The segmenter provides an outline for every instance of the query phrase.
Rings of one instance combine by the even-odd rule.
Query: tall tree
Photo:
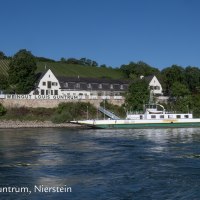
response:
[[[0,90],[4,90],[8,88],[8,78],[5,76],[1,74],[0,75]]]
[[[139,79],[130,84],[126,97],[125,102],[128,109],[130,109],[130,108],[136,111],[144,109],[143,108],[144,103],[147,103],[149,99],[149,94],[148,83],[144,80]]]
[[[0,59],[4,59],[7,58],[5,54],[3,53],[5,52],[0,51]]]
[[[168,96],[170,93],[170,91],[172,86],[174,82],[178,82],[184,84],[185,82],[185,75],[184,68],[181,67],[176,65],[172,65],[171,67],[166,68],[161,72],[163,81],[164,83],[165,90]]]
[[[191,92],[197,92],[198,89],[200,85],[200,69],[196,67],[193,67],[189,66],[185,68],[185,78],[188,86]]]
[[[171,88],[171,95],[177,99],[184,98],[182,97],[186,96],[190,94],[189,88],[188,90],[187,86],[179,82],[174,82]]]
[[[144,62],[142,61],[140,61],[136,63],[132,62],[131,62],[127,65],[122,65],[120,68],[124,74],[126,76],[124,77],[130,78],[134,76],[138,77],[142,75],[144,76],[153,75],[157,75],[161,72],[159,70],[153,67],[152,67]]]
[[[31,53],[31,52],[24,49],[22,49],[15,54],[10,63],[9,66],[8,75],[9,73],[9,82],[10,84],[15,86],[17,94],[18,93],[22,93],[23,94],[30,92],[34,85],[35,79],[35,72],[37,68],[35,58]]]

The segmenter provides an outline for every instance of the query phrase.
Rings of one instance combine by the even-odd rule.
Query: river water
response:
[[[66,199],[73,200],[137,200],[148,199],[165,200],[167,199],[188,200],[200,199],[200,128],[178,129],[110,130],[76,130],[49,128],[37,129],[33,129],[0,129],[0,200],[18,200],[32,199],[36,200],[55,199],[62,200]],[[71,190],[64,192],[53,192],[35,191],[35,187],[40,187],[44,188],[57,187],[63,187]],[[28,188],[29,192],[24,190],[19,192],[15,191],[9,192],[8,187],[13,188]]]

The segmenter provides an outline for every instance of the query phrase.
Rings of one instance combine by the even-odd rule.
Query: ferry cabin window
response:
[[[146,105],[146,108],[149,109],[156,109],[158,107],[155,105]]]
[[[156,115],[151,115],[151,119],[155,119],[156,117]]]
[[[164,115],[160,115],[160,119],[164,119]]]
[[[177,115],[177,118],[181,118],[181,115]]]
[[[184,115],[184,118],[189,118],[189,116],[188,115]]]

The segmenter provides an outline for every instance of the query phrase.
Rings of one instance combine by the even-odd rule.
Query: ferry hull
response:
[[[154,128],[183,128],[200,127],[200,122],[196,123],[167,123],[169,124],[163,123],[147,124],[105,124],[91,125],[87,125],[88,127],[96,129],[137,129]]]
[[[80,124],[85,126],[89,128],[100,129],[136,129],[155,128],[181,128],[196,127],[200,127],[200,119],[192,119],[190,120],[178,120],[180,121],[176,120],[167,121],[169,120],[156,121],[156,119],[153,123],[152,120],[142,120],[144,121],[139,120],[134,121],[124,120],[126,121],[120,120],[98,120],[93,120],[77,121],[72,123],[75,123]]]

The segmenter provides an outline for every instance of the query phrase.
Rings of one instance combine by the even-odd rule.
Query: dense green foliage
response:
[[[98,63],[97,62],[87,58],[75,59],[77,58],[72,58],[64,59],[66,58],[61,58],[61,59],[60,61],[67,64],[73,64],[77,65],[75,64],[79,65],[92,66],[96,66],[94,67],[98,66]]]
[[[7,89],[9,85],[8,82],[8,78],[4,75],[0,74],[0,90],[6,90]]]
[[[13,108],[8,108],[6,114],[0,119],[15,120],[20,120],[24,121],[28,120],[37,121],[43,121],[47,120],[49,121],[51,116],[53,116],[55,112],[55,108],[36,108],[20,107],[17,107]]]
[[[96,114],[97,110],[96,109],[92,104],[88,103],[78,102],[74,103],[68,102],[70,103],[60,103],[56,111],[55,115],[52,117],[52,121],[55,123],[62,123],[67,122],[73,120],[85,119],[89,118],[92,119],[96,118]]]
[[[130,78],[134,79],[139,78],[142,74],[143,76],[154,75],[152,74],[156,75],[159,74],[159,70],[155,68],[154,68],[147,64],[141,61],[136,63],[132,62],[131,62],[127,65],[122,65],[120,69],[121,69],[124,74],[126,78]]]
[[[143,105],[148,102],[149,98],[149,94],[148,83],[144,80],[139,79],[130,84],[128,91],[126,95],[126,98],[125,103],[126,109],[138,111],[141,110],[143,110]]]
[[[0,59],[6,59],[7,58],[5,54],[3,53],[5,52],[0,51]]]
[[[35,59],[31,52],[27,51],[24,49],[16,53],[12,59],[9,65],[9,69],[8,71],[9,77],[9,81],[10,85],[13,85],[14,90],[18,93],[26,94],[26,93],[30,92],[34,85],[35,81],[35,72],[37,68]]]
[[[0,116],[3,116],[6,112],[6,108],[0,103]]]

